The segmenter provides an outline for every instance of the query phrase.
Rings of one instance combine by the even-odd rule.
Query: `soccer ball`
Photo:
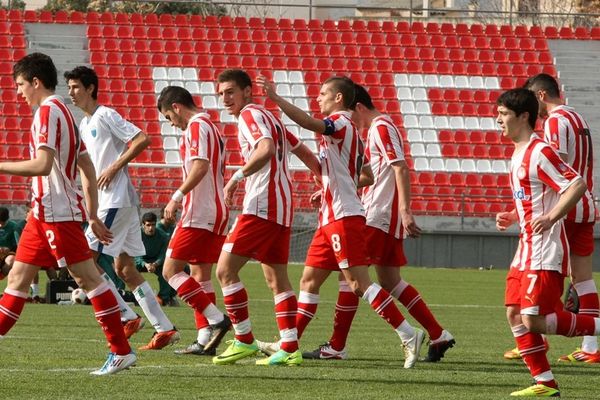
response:
[[[77,288],[72,291],[71,295],[71,299],[73,303],[78,304],[85,304],[87,300],[87,296],[84,290],[80,288]]]

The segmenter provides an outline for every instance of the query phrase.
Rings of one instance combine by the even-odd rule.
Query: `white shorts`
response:
[[[108,245],[104,245],[98,241],[88,226],[86,232],[86,239],[91,250],[117,258],[120,254],[125,253],[133,257],[142,256],[146,254],[141,234],[141,224],[139,214],[139,209],[136,207],[127,207],[125,208],[111,208],[98,211],[98,216],[105,224],[109,228],[113,235],[113,241]]]

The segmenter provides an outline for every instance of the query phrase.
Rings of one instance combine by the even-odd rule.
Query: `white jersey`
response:
[[[345,217],[354,216],[365,216],[365,211],[357,191],[357,185],[362,167],[365,163],[364,146],[355,125],[351,120],[351,112],[341,111],[336,112],[325,118],[326,132],[322,134],[319,146],[319,156],[322,174],[322,198],[319,216],[319,226],[323,226]]]
[[[142,130],[123,118],[113,109],[100,105],[91,116],[83,118],[80,124],[81,136],[87,148],[95,168],[97,177],[120,157],[127,149],[127,144]],[[129,176],[128,169],[125,167],[119,170],[107,188],[98,190],[98,197],[99,209],[134,207],[139,205],[139,199]]]
[[[182,204],[182,211],[179,226],[205,229],[220,235],[224,234],[228,221],[228,210],[225,204],[223,191],[225,163],[224,144],[218,129],[210,120],[210,115],[203,113],[198,113],[191,118],[180,142],[180,154],[183,161],[182,165],[183,179],[187,178],[195,160],[205,160],[209,162],[209,169],[198,185],[185,195]]]
[[[551,270],[567,274],[569,267],[569,249],[563,221],[559,221],[541,234],[533,234],[532,223],[535,219],[547,213],[556,206],[562,193],[581,177],[569,166],[558,155],[549,145],[536,135],[532,135],[530,142],[527,146],[514,153],[512,157],[509,177],[513,194],[513,199],[518,216],[520,227],[520,241],[516,255],[511,266],[525,270]]]
[[[40,148],[44,147],[54,150],[54,158],[51,171],[48,176],[42,176],[32,177],[32,192],[33,216],[43,222],[83,221],[86,215],[82,202],[83,197],[76,183],[77,167],[77,157],[86,151],[84,145],[81,141],[74,118],[60,96],[54,95],[45,99],[35,113],[31,128],[30,149],[30,159],[35,159]]]
[[[367,139],[366,155],[369,160],[374,176],[374,184],[363,189],[362,201],[366,211],[366,224],[379,229],[397,238],[401,238],[403,233],[402,223],[399,213],[399,205],[398,192],[395,173],[391,165],[395,162],[404,160],[403,143],[401,135],[390,117],[386,115],[380,115],[373,120],[369,129]]]
[[[586,182],[588,189],[582,198],[567,216],[567,220],[579,223],[595,221],[595,208],[593,196],[593,145],[589,127],[586,121],[571,107],[561,105],[553,109],[544,123],[544,132],[546,141],[552,145],[560,154],[566,154],[567,162]]]
[[[250,214],[289,227],[293,218],[293,205],[291,180],[288,165],[288,153],[300,145],[300,141],[286,129],[283,122],[262,106],[254,104],[248,104],[241,110],[238,121],[238,138],[243,158],[247,163],[253,153],[259,141],[266,139],[272,140],[275,146],[275,154],[263,168],[248,177],[245,182],[245,193],[243,205],[243,214]]]

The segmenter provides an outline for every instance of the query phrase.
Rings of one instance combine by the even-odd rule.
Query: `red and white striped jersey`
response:
[[[399,239],[403,236],[402,222],[399,214],[398,193],[395,174],[391,164],[395,162],[404,160],[403,143],[402,136],[390,117],[386,115],[380,115],[373,120],[369,129],[367,138],[366,155],[369,160],[374,176],[374,184],[363,189],[362,201],[366,211],[366,221],[367,225],[377,228]]]
[[[248,104],[241,110],[238,120],[238,138],[244,161],[248,162],[259,141],[266,139],[272,140],[275,146],[275,154],[267,164],[260,170],[245,179],[245,193],[243,205],[243,214],[251,214],[287,227],[291,225],[293,217],[292,185],[288,165],[288,153],[300,145],[300,141],[288,131],[280,119],[262,106],[255,104]]]
[[[323,226],[345,217],[359,215],[364,217],[365,211],[357,191],[358,181],[362,167],[365,163],[364,145],[355,125],[351,120],[351,112],[341,111],[332,114],[325,119],[326,125],[333,126],[334,130],[333,134],[322,134],[319,146],[319,156],[322,173],[322,187],[321,207],[319,215],[319,226]]]
[[[549,229],[540,234],[534,234],[531,225],[535,219],[550,212],[557,204],[561,194],[574,182],[582,178],[569,165],[562,161],[558,154],[545,142],[538,135],[533,135],[528,145],[512,155],[510,170],[510,181],[513,194],[513,199],[518,216],[520,227],[520,240],[518,251],[511,267],[517,267],[523,270],[551,270],[560,272],[564,274],[568,273],[569,263],[569,249],[564,225],[562,220],[556,223]]]
[[[43,222],[84,221],[86,215],[82,201],[83,197],[76,183],[77,167],[77,156],[87,151],[81,139],[73,116],[60,96],[54,95],[45,99],[35,113],[31,128],[30,149],[30,159],[36,158],[38,150],[43,146],[55,151],[51,173],[47,176],[32,177],[32,196],[33,216]]]
[[[559,153],[567,155],[567,162],[584,180],[588,187],[587,191],[574,209],[570,211],[566,218],[570,221],[577,222],[595,222],[595,207],[593,199],[593,149],[592,140],[588,124],[572,107],[562,105],[553,109],[544,123],[544,132],[546,141],[552,145]]]
[[[223,191],[225,163],[224,144],[218,129],[210,120],[210,115],[203,113],[198,113],[191,118],[180,142],[180,153],[182,161],[183,180],[187,178],[192,167],[194,160],[207,160],[209,164],[209,169],[198,185],[185,195],[182,204],[182,212],[179,225],[183,227],[189,227],[205,229],[220,235],[224,234],[227,227],[229,215],[228,210],[225,204]]]

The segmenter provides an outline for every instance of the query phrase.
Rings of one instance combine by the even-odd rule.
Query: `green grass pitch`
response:
[[[457,344],[439,364],[418,363],[414,369],[403,370],[403,356],[398,337],[365,303],[360,305],[348,343],[350,359],[343,361],[305,361],[301,367],[258,367],[253,360],[243,360],[234,366],[213,366],[209,357],[173,355],[174,347],[152,352],[138,352],[137,366],[114,376],[95,377],[88,374],[103,364],[107,351],[105,341],[89,306],[27,305],[18,323],[0,343],[0,399],[326,399],[505,399],[511,391],[529,386],[531,381],[523,362],[503,360],[502,353],[515,345],[504,316],[503,295],[505,270],[429,269],[408,267],[401,270],[404,278],[416,286],[438,319],[456,338]],[[574,350],[581,340],[551,337],[549,357],[563,396],[572,399],[597,399],[600,386],[600,365],[566,365],[555,362],[558,356]],[[254,333],[260,340],[270,340],[277,335],[272,298],[256,265],[248,265],[241,274],[250,295],[250,310]],[[321,302],[316,317],[306,330],[301,345],[304,350],[311,350],[329,338],[337,288],[336,277],[332,276],[321,291]],[[192,310],[183,305],[164,309],[181,332],[182,340],[177,348],[196,340]],[[153,329],[147,326],[132,338],[132,346],[139,347],[149,340]],[[293,284],[296,288],[303,267],[294,265],[289,268]],[[151,284],[157,283],[154,275],[146,275]],[[7,282],[1,281],[0,290]]]

